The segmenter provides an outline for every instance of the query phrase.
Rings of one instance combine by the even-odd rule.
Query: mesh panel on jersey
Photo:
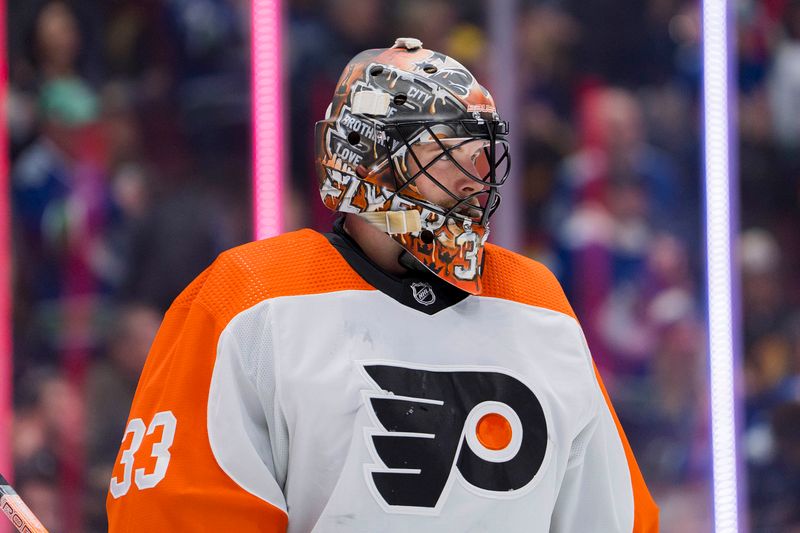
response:
[[[495,245],[487,244],[485,251],[485,258],[482,296],[496,297],[563,313],[575,318],[575,315],[559,283],[553,274],[543,265],[535,261]]]
[[[276,395],[276,378],[274,358],[272,323],[270,318],[271,308],[267,302],[253,309],[238,315],[233,323],[237,331],[236,339],[241,350],[241,364],[245,374],[258,392],[260,402],[266,414],[269,436],[273,453],[274,474],[277,482],[283,489],[286,478],[288,465],[284,458],[288,457],[289,440],[288,432]]]
[[[200,274],[176,297],[171,306],[172,307],[178,307],[190,305],[194,300],[204,285],[212,269],[213,265],[208,267]]]
[[[322,293],[346,290],[375,290],[359,276],[321,234],[307,229],[244,245],[222,253],[212,266],[212,270],[199,295],[204,305],[224,324],[237,314],[268,298]]]
[[[568,461],[568,466],[574,466],[573,464],[576,460],[579,465],[584,455],[590,439],[596,428],[596,423],[591,423],[584,427],[581,431],[573,440],[570,450]]]

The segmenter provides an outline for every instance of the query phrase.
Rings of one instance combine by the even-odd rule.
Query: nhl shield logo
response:
[[[428,282],[414,282],[411,286],[415,300],[422,305],[428,306],[432,304],[436,301],[436,297],[432,287]]]

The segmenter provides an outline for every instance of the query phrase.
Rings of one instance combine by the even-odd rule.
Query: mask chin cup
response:
[[[382,231],[390,235],[421,232],[422,226],[420,212],[416,210],[405,210],[403,211],[367,212],[357,214]]]

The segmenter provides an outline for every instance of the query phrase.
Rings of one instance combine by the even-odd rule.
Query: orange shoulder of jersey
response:
[[[347,263],[345,259],[330,245],[324,236],[311,230],[305,229],[276,237],[239,246],[222,254],[214,264],[197,296],[198,300],[222,321],[227,322],[235,315],[267,298],[321,293],[346,290],[374,290]]]
[[[207,410],[209,390],[220,335],[230,320],[239,313],[268,298],[346,290],[372,290],[370,286],[359,277],[322,235],[308,229],[249,244],[225,252],[175,299],[160,328],[142,373],[112,477],[107,503],[110,532],[152,531],[241,531],[284,532],[287,524],[286,511],[246,491],[228,477],[215,460],[207,432]]]
[[[575,318],[575,314],[554,275],[542,264],[529,258],[492,244],[487,244],[485,252],[482,296],[499,298],[537,307],[549,309]]]
[[[487,244],[482,295],[510,300],[524,304],[548,309],[565,314],[577,319],[575,314],[555,276],[545,266],[538,262],[495,245]],[[654,533],[658,531],[659,510],[650,494],[598,371],[594,368],[599,385],[607,405],[616,425],[626,456],[630,472],[634,503],[634,524],[633,533]]]

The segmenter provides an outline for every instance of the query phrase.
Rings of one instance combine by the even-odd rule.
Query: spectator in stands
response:
[[[66,508],[68,494],[80,494],[80,473],[83,467],[83,405],[79,391],[58,372],[48,368],[38,368],[24,376],[20,384],[13,436],[13,443],[15,468],[19,481],[17,488],[30,507],[48,527],[52,531],[59,531],[70,510]]]
[[[786,5],[783,21],[786,34],[786,39],[781,39],[774,53],[773,63],[769,73],[769,92],[775,138],[787,152],[800,146],[800,0],[789,0]]]
[[[680,180],[674,160],[647,144],[640,104],[630,92],[621,89],[597,88],[586,93],[582,110],[582,147],[563,163],[549,207],[548,225],[559,260],[555,266],[568,294],[572,296],[578,315],[585,317],[584,327],[592,345],[600,346],[598,364],[602,366],[613,363],[613,353],[599,330],[601,326],[590,321],[600,319],[600,309],[624,280],[636,280],[641,276],[655,230],[684,233],[675,220],[680,218],[682,206],[676,201]]]
[[[142,368],[163,316],[159,310],[150,306],[136,303],[122,304],[118,312],[108,343],[107,356],[95,362],[88,376],[86,386],[86,404],[91,407],[87,413],[86,427],[87,433],[87,487],[86,508],[87,520],[95,531],[107,530],[104,499],[116,457],[120,437],[124,432],[129,410]]]
[[[23,151],[13,165],[11,179],[17,252],[29,267],[19,270],[17,288],[20,298],[30,306],[34,322],[31,326],[39,333],[30,331],[35,348],[29,356],[52,361],[63,334],[53,320],[60,320],[58,299],[70,295],[89,295],[98,288],[91,264],[91,254],[100,237],[109,206],[102,161],[103,157],[102,140],[97,129],[98,105],[94,93],[77,78],[49,80],[41,89],[39,100],[41,132],[36,141]],[[45,331],[53,332],[54,336],[41,335]],[[66,267],[72,265],[71,275]]]

